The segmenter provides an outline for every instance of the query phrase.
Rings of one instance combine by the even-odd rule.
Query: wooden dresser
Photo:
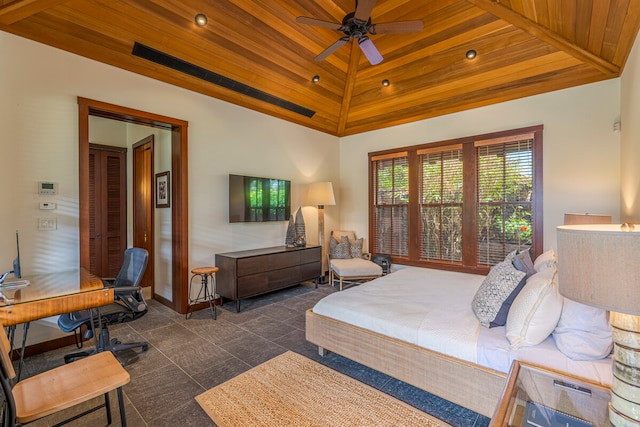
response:
[[[222,298],[236,301],[236,310],[240,312],[240,299],[254,296],[295,285],[307,280],[317,280],[321,275],[321,246],[293,247],[279,246],[274,247],[216,254],[215,259],[215,265],[220,269],[216,276],[216,291]]]

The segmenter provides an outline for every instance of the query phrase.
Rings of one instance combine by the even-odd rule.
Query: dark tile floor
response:
[[[124,389],[128,426],[215,426],[194,400],[195,396],[247,370],[289,350],[295,351],[392,395],[455,426],[487,426],[489,419],[335,354],[319,357],[315,346],[306,341],[304,335],[304,312],[320,299],[336,289],[323,284],[316,289],[311,282],[259,297],[243,300],[240,313],[235,313],[235,302],[218,308],[218,318],[214,321],[209,310],[196,311],[189,320],[155,301],[150,301],[148,314],[137,321],[110,327],[111,335],[125,342],[147,340],[150,345],[147,353],[122,352],[119,356],[130,373],[131,381]],[[73,351],[76,347],[67,347],[25,359],[24,377],[52,368],[63,363],[63,355]],[[76,426],[106,425],[105,411],[99,411],[70,424]],[[34,427],[49,426],[68,416],[71,409],[33,423]],[[115,425],[119,425],[116,396],[114,392],[111,399]],[[71,414],[79,412],[76,407]]]

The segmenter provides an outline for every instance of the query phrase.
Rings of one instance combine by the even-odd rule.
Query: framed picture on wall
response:
[[[170,171],[166,171],[155,175],[156,195],[156,208],[170,208]]]

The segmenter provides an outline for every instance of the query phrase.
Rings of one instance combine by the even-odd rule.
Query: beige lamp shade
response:
[[[307,194],[307,202],[309,206],[315,206],[336,205],[335,200],[332,183],[330,182],[318,182],[316,183],[312,183],[308,185]]]
[[[640,314],[640,226],[631,231],[622,231],[620,224],[590,224],[586,225],[567,225],[557,227],[558,267],[558,281],[560,293],[570,299],[607,310],[631,314]]]
[[[567,225],[592,224],[611,224],[612,220],[612,216],[610,215],[597,214],[583,213],[564,213],[564,224]]]

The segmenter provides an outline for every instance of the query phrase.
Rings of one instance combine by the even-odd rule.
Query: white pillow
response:
[[[557,259],[556,254],[552,248],[538,256],[534,262],[534,268],[537,273],[547,268],[552,267],[556,267]]]
[[[563,298],[559,293],[557,285],[557,274],[555,268],[548,268],[530,277],[522,290],[513,301],[507,317],[506,328],[506,335],[513,349],[517,349],[523,346],[531,346],[539,344],[549,336],[557,325],[562,310]]]
[[[609,323],[608,312],[599,308],[589,306],[564,298],[562,313],[559,322],[552,334],[559,350],[572,360],[595,360],[605,358],[610,354],[612,347],[612,331]]]

